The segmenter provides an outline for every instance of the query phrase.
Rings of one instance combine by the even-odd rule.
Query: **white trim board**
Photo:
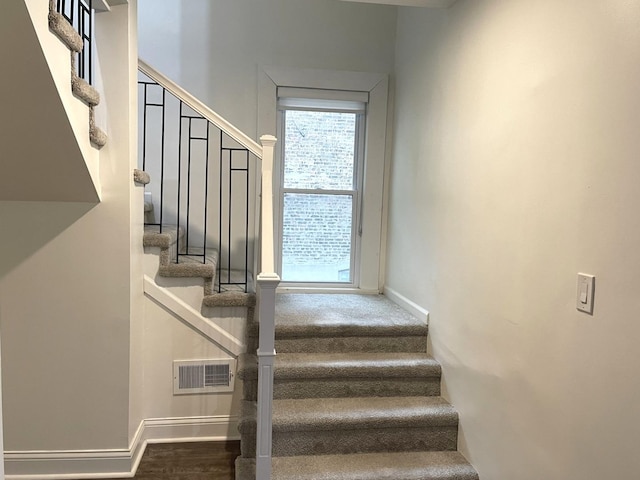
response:
[[[217,441],[240,440],[237,432],[238,416],[220,416],[157,418],[147,419],[142,421],[128,449],[77,450],[59,451],[5,451],[5,479],[12,480],[96,479],[103,478],[130,478],[134,476],[148,443],[174,443],[200,441]]]
[[[381,293],[376,290],[366,290],[355,288],[350,288],[338,287],[334,288],[324,287],[305,287],[289,286],[281,287],[279,286],[276,291],[277,293],[290,294],[288,293],[303,294],[348,294],[371,295],[378,295]]]
[[[277,88],[285,87],[363,92],[367,92],[369,97],[365,139],[365,162],[367,166],[363,178],[362,240],[360,244],[360,262],[358,274],[359,288],[365,291],[380,291],[382,287],[381,278],[382,264],[381,243],[383,235],[382,227],[385,222],[383,217],[387,210],[383,193],[386,180],[385,175],[388,170],[387,128],[388,112],[389,76],[383,73],[314,69],[273,66],[261,66],[258,75],[258,132],[277,135]],[[276,208],[275,224],[280,225],[280,210]],[[278,172],[274,171],[276,179]]]
[[[411,300],[406,297],[393,289],[385,286],[383,292],[386,297],[401,307],[406,310],[417,318],[423,321],[428,324],[429,316],[429,312],[425,309]]]

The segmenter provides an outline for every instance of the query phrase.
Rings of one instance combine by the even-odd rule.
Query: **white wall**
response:
[[[185,2],[174,0],[141,0],[140,5],[140,56],[186,89],[249,135],[257,138],[262,132],[256,134],[257,104],[257,75],[259,66],[266,65],[307,68],[382,72],[390,72],[393,67],[393,51],[396,15],[395,7],[347,3],[334,0],[238,0],[233,2],[222,0],[192,0]]]
[[[262,134],[275,132],[275,115],[273,125],[258,128],[258,86],[261,67],[266,66],[386,73],[392,71],[396,20],[396,8],[382,5],[353,4],[334,0],[241,0],[232,2],[221,0],[193,0],[185,3],[175,0],[142,0],[139,6],[140,56],[256,140]],[[255,191],[255,163],[250,166],[250,192]],[[244,255],[243,241],[238,231],[232,243],[240,246],[239,251]],[[252,192],[249,199],[251,213],[255,212],[255,196]],[[255,221],[249,218],[249,237],[253,238]],[[209,237],[216,237],[214,221],[209,224]],[[234,197],[237,205],[244,203],[244,194]],[[377,287],[375,279],[362,286],[373,289]],[[166,157],[171,163],[173,148]],[[253,265],[251,244],[249,265]],[[376,209],[369,209],[370,215],[375,215]],[[217,210],[210,207],[210,215]],[[233,189],[238,195],[241,189]]]
[[[4,173],[0,177],[0,199],[4,201],[64,201],[95,202],[99,200],[98,157],[89,146],[89,109],[73,95],[70,86],[70,57],[68,48],[48,29],[48,3],[37,0],[23,0],[8,3],[0,19],[0,61],[6,65],[15,65],[11,75],[4,75],[0,82],[0,101],[6,114],[0,116],[0,167]],[[33,141],[23,142],[22,137],[25,130],[30,130]]]
[[[104,105],[100,111],[110,140],[99,153],[102,200],[101,204],[0,202],[0,224],[4,233],[0,238],[0,313],[2,333],[2,381],[5,449],[12,451],[47,451],[128,448],[130,343],[130,314],[142,308],[142,295],[137,302],[130,297],[132,278],[143,278],[132,272],[131,245],[132,228],[129,213],[133,202],[132,173],[136,138],[130,135],[136,121],[130,108],[136,104],[129,88],[129,56],[132,52],[129,35],[128,8],[136,8],[133,0],[130,5],[114,7],[107,22],[112,38],[97,48],[101,72],[108,72],[100,83]],[[24,142],[34,142],[33,132],[25,131]]]
[[[637,381],[640,296],[634,292],[640,257],[640,220],[635,207],[640,203],[638,113],[640,106],[640,2],[617,0],[602,2],[534,0],[515,2],[460,0],[446,12],[401,8],[398,21],[396,114],[387,284],[429,310],[433,353],[444,365],[444,391],[461,413],[460,446],[485,480],[579,480],[637,477],[640,461],[635,451],[640,441],[640,388]],[[575,311],[576,272],[596,274],[595,314],[591,316]]]
[[[169,311],[148,296],[145,300],[144,345],[143,359],[144,369],[144,418],[198,417],[211,416],[229,417],[229,421],[235,422],[235,418],[239,413],[239,401],[241,397],[241,382],[236,383],[235,393],[181,395],[173,396],[173,360],[228,359],[233,357],[201,335]],[[237,437],[238,433],[234,425],[226,433],[231,437]]]

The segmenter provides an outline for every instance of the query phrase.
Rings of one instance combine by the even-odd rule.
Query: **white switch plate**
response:
[[[587,274],[578,273],[577,283],[576,306],[577,310],[592,314],[593,314],[595,280],[595,276]]]

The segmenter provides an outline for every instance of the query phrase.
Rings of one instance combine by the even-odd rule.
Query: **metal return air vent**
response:
[[[174,395],[187,394],[210,393],[218,393],[233,392],[234,386],[236,361],[233,359],[210,359],[208,360],[199,360],[177,361],[173,361],[174,389]]]

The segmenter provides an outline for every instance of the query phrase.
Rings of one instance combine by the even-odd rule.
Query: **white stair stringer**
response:
[[[238,307],[224,307],[228,310],[237,308],[245,312],[226,312],[226,317],[207,318],[202,315],[200,311],[178,296],[180,287],[175,288],[164,286],[159,286],[152,277],[144,275],[144,290],[147,295],[177,316],[182,321],[186,323],[201,335],[231,355],[236,358],[246,350],[246,346],[243,341],[245,328],[246,308]]]
[[[147,236],[144,259],[144,290],[146,295],[170,311],[182,321],[189,325],[204,337],[236,357],[247,349],[245,343],[247,318],[253,315],[255,296],[246,294],[237,295],[215,294],[210,291],[215,279],[206,276],[206,264],[201,264],[194,258],[181,256],[181,264],[161,265],[167,261],[162,256],[175,258],[176,250],[176,228],[164,228],[165,238],[157,235],[152,240]],[[176,266],[191,270],[192,275],[183,275],[179,270],[169,277],[160,274],[162,268],[171,268]],[[208,264],[217,262],[217,254],[208,251]],[[218,296],[222,301],[218,302],[204,301]],[[155,241],[163,245],[150,246]],[[182,238],[182,231],[178,233]]]
[[[49,17],[50,7],[49,2],[40,0],[24,0],[29,12],[43,52],[48,64],[60,98],[64,106],[79,149],[85,161],[86,167],[95,186],[97,195],[100,195],[99,167],[99,151],[92,144],[91,139],[96,137],[96,131],[91,126],[92,109],[95,105],[86,103],[74,93],[72,86],[74,79],[72,75],[72,55],[67,45],[50,30]]]
[[[48,2],[41,0],[17,0],[3,3],[3,13],[0,17],[0,57],[5,65],[10,65],[10,73],[4,76],[0,100],[3,106],[3,113],[0,117],[0,156],[3,160],[3,175],[0,179],[0,200],[27,201],[65,201],[95,203],[99,202],[100,185],[98,175],[97,152],[90,145],[88,134],[88,107],[71,93],[70,50],[48,28]]]

